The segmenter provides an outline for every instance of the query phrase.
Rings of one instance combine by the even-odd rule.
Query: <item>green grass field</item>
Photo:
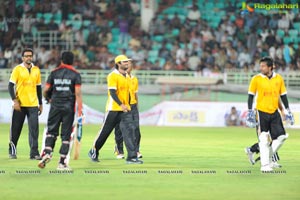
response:
[[[145,200],[168,199],[188,200],[195,199],[220,199],[233,200],[262,199],[266,200],[299,199],[300,193],[299,189],[300,183],[300,155],[299,150],[300,134],[299,130],[289,129],[290,137],[280,151],[281,163],[284,167],[271,174],[262,174],[259,169],[259,163],[251,167],[244,152],[244,148],[257,140],[253,129],[241,127],[237,128],[200,128],[156,127],[142,127],[142,136],[141,151],[144,157],[144,165],[126,165],[124,160],[117,160],[113,154],[114,140],[112,134],[100,153],[101,163],[90,162],[87,153],[100,127],[96,125],[85,125],[82,143],[80,160],[71,160],[70,164],[74,173],[57,173],[56,169],[59,156],[58,154],[60,139],[57,143],[53,160],[41,171],[37,166],[37,161],[29,160],[29,154],[27,126],[24,127],[18,146],[18,160],[8,160],[7,150],[8,146],[8,124],[0,124],[0,199],[7,199],[11,200],[18,199],[27,200],[44,199],[64,199],[69,200],[90,199],[141,199]]]

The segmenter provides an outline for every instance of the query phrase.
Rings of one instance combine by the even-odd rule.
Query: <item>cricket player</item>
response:
[[[43,156],[42,160],[38,163],[38,167],[44,168],[51,159],[55,144],[57,138],[59,134],[59,129],[61,125],[61,137],[62,143],[59,151],[60,155],[59,163],[57,169],[60,170],[70,170],[70,168],[65,161],[69,150],[70,142],[70,137],[72,132],[72,128],[75,115],[75,107],[77,102],[77,111],[78,117],[82,116],[82,105],[81,82],[81,76],[79,72],[72,66],[74,59],[73,53],[69,51],[62,52],[61,64],[56,68],[52,71],[47,80],[46,85],[43,92],[44,97],[50,102],[50,109],[48,117],[47,126],[47,131],[45,143],[45,148],[43,151]]]
[[[27,48],[22,51],[22,63],[16,66],[12,71],[8,86],[9,93],[13,102],[13,109],[11,125],[10,129],[10,133],[9,154],[9,159],[17,159],[17,146],[19,138],[20,137],[25,117],[27,117],[29,129],[30,159],[37,160],[42,160],[39,154],[38,145],[39,127],[38,120],[38,116],[43,112],[42,97],[41,78],[40,69],[32,63],[33,53],[33,49]]]
[[[135,135],[135,126],[133,121],[133,117],[131,111],[130,102],[129,87],[130,81],[127,71],[129,63],[131,60],[124,55],[120,55],[115,58],[115,69],[107,77],[108,94],[108,98],[106,106],[106,112],[105,116],[104,123],[93,145],[88,154],[93,162],[99,162],[99,152],[102,147],[106,141],[108,137],[114,128],[119,124],[125,144],[127,152],[126,164],[143,164],[143,161],[137,158],[137,145]]]
[[[138,93],[138,81],[137,77],[131,74],[132,68],[133,68],[133,64],[131,61],[127,70],[128,75],[130,79],[130,89],[129,87],[130,93],[130,103],[131,111],[133,116],[133,120],[135,125],[135,135],[137,146],[137,156],[138,158],[142,158],[142,154],[140,152],[140,144],[141,136],[139,122],[138,100],[137,91]],[[116,144],[115,147],[115,151],[117,159],[123,159],[124,157],[123,141],[123,137],[120,129],[118,125],[115,128],[115,140]]]
[[[256,96],[256,105],[258,126],[259,132],[258,130],[259,145],[261,161],[261,172],[268,172],[273,170],[270,160],[271,160],[271,155],[278,151],[288,137],[283,126],[282,120],[279,112],[278,111],[278,103],[280,98],[284,106],[287,111],[287,116],[293,119],[293,116],[289,108],[289,105],[287,97],[287,93],[284,82],[283,77],[273,71],[273,59],[269,57],[264,57],[260,59],[260,69],[261,73],[254,76],[251,80],[248,91],[248,109],[249,109],[246,120],[246,124],[250,127],[255,127],[257,123],[256,122],[256,117],[255,112],[252,108],[254,96]]]

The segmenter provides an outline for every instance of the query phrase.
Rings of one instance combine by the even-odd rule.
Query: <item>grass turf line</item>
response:
[[[284,167],[273,174],[262,174],[259,170],[259,165],[250,166],[243,149],[256,141],[255,130],[242,127],[227,128],[167,127],[141,127],[142,134],[141,151],[144,156],[144,165],[126,165],[124,160],[117,160],[113,154],[114,144],[114,134],[110,136],[100,153],[100,163],[92,163],[86,155],[100,127],[99,125],[84,125],[84,129],[80,156],[79,160],[71,160],[70,164],[74,173],[62,174],[55,171],[59,157],[60,139],[57,140],[53,160],[41,171],[37,166],[37,161],[29,160],[28,133],[27,126],[24,126],[18,146],[18,160],[9,160],[7,153],[9,124],[0,124],[0,176],[1,186],[0,199],[81,199],[85,198],[94,199],[183,199],[259,199],[263,197],[270,200],[285,199],[296,199],[300,196],[299,187],[300,174],[298,170],[300,166],[299,149],[300,135],[298,130],[292,129],[288,130],[290,137],[280,151],[281,163]],[[42,125],[39,131],[42,135]]]

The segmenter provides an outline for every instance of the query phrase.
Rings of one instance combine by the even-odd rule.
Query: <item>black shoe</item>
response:
[[[98,156],[96,152],[96,149],[92,148],[94,149],[91,149],[88,153],[89,158],[90,156],[91,161],[96,162],[100,162],[100,159],[99,161]]]
[[[50,162],[51,158],[52,157],[48,154],[45,154],[41,160],[38,164],[38,167],[42,169],[45,168],[46,164]]]
[[[34,156],[30,156],[30,159],[33,160],[42,160],[42,157],[40,155],[36,155]]]
[[[143,161],[138,159],[129,159],[131,160],[126,160],[126,163],[129,164],[143,164]]]
[[[17,156],[14,154],[9,154],[9,158],[12,159],[17,159]]]

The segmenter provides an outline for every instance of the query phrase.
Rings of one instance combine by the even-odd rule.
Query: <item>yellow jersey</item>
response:
[[[130,111],[129,100],[129,92],[130,82],[130,78],[127,73],[126,76],[122,75],[117,69],[114,69],[107,77],[108,95],[108,99],[106,105],[106,111],[122,111],[122,109],[113,99],[110,94],[110,89],[115,89],[117,97],[118,97],[122,104],[126,105]]]
[[[15,84],[16,96],[20,103],[20,106],[25,107],[33,107],[38,106],[37,87],[39,85],[41,85],[41,78],[40,69],[36,66],[32,65],[32,66],[29,73],[29,70],[25,66],[22,62],[22,64],[16,66],[13,70],[10,77],[10,82]]]
[[[270,79],[266,76],[262,74],[258,74],[253,77],[250,83],[248,91],[248,94],[256,95],[256,109],[260,111],[272,114],[273,113],[278,109],[278,103],[280,99],[280,96],[285,94],[287,93],[285,85],[282,76],[273,72],[273,74],[271,78]]]
[[[137,77],[133,76],[132,74],[130,77],[130,103],[131,105],[136,104],[137,104],[137,97],[136,95],[138,91],[138,81]]]

